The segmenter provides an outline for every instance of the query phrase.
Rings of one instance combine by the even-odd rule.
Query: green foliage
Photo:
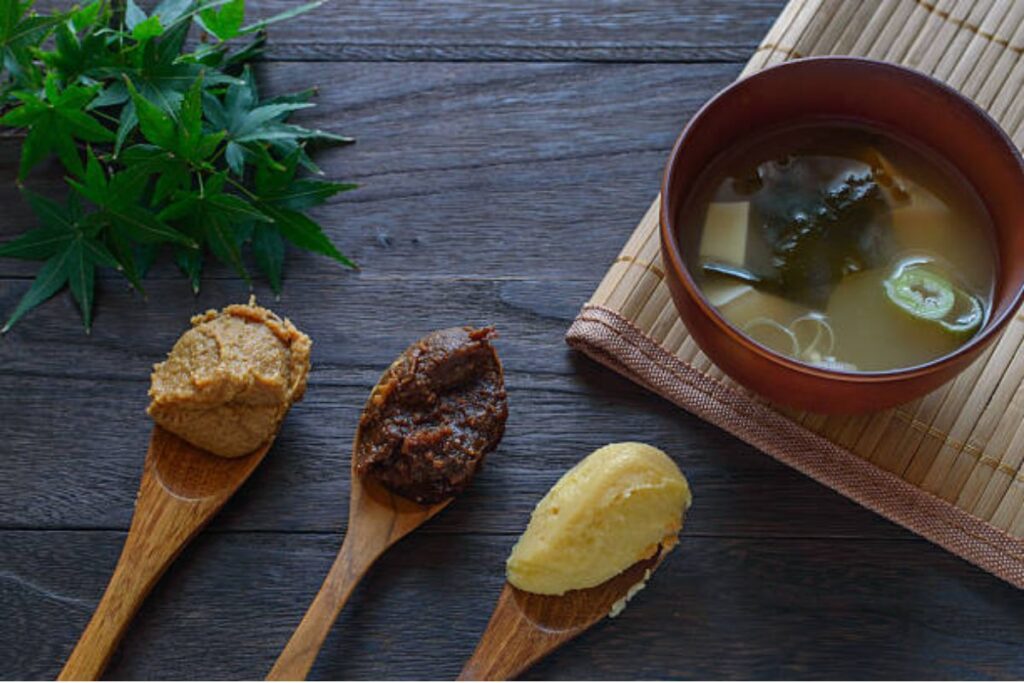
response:
[[[16,90],[10,95],[19,103],[0,118],[0,125],[28,129],[22,149],[19,178],[23,180],[32,167],[52,154],[57,154],[66,169],[74,176],[82,176],[83,168],[76,140],[88,142],[99,142],[112,141],[115,136],[84,110],[96,97],[97,88],[71,84],[62,90],[55,74],[51,73],[46,76],[42,92]]]
[[[22,185],[41,162],[55,156],[65,170],[69,193],[63,205],[24,189],[24,195],[36,215],[39,225],[0,247],[0,256],[41,262],[37,275],[0,332],[5,332],[27,312],[67,286],[80,308],[86,330],[91,327],[96,268],[115,268],[140,292],[146,270],[161,250],[168,250],[197,293],[207,253],[249,279],[248,263],[254,263],[277,293],[282,287],[286,244],[330,257],[347,267],[354,267],[305,211],[355,186],[303,175],[300,170],[319,171],[307,153],[310,145],[350,143],[352,139],[288,122],[294,112],[312,107],[313,90],[262,100],[249,63],[263,50],[266,27],[318,7],[323,1],[300,4],[272,18],[246,25],[244,0],[162,0],[148,14],[134,1],[92,0],[67,11],[41,16],[31,10],[32,0],[0,0],[0,125],[24,131],[18,178]],[[207,36],[191,45],[186,38],[194,25]]]

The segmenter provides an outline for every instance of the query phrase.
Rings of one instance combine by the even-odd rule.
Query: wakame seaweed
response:
[[[888,260],[893,250],[890,215],[885,196],[870,167],[836,167],[834,157],[805,157],[794,160],[786,159],[764,163],[758,169],[763,188],[752,198],[754,225],[769,252],[770,268],[757,270],[765,285],[792,300],[822,309],[843,275],[882,265]]]

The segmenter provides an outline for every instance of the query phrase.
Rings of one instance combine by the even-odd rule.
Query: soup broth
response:
[[[990,216],[968,183],[946,162],[873,129],[851,125],[796,127],[770,132],[712,163],[687,210],[690,220],[682,220],[689,267],[706,299],[734,326],[760,345],[805,363],[847,372],[876,372],[916,366],[949,354],[979,332],[990,313],[996,264]]]

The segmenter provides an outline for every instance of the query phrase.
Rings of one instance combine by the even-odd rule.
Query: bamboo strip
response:
[[[1003,496],[990,521],[993,526],[1006,530],[1019,537],[1024,538],[1024,530],[1017,527],[1017,523],[1024,523],[1024,475],[1024,471],[1020,471],[1011,483],[1009,488]],[[1015,521],[1011,521],[1014,517],[1014,511],[1018,512]]]
[[[1022,505],[1019,510],[1013,523],[1006,529],[1008,533],[1017,538],[1024,538],[1024,505]]]
[[[651,205],[641,221],[638,227],[630,236],[620,253],[620,259],[623,257],[632,258],[638,250],[640,245],[647,237],[652,227],[657,225],[660,208],[660,195]],[[610,301],[612,294],[620,281],[625,267],[617,267],[621,261],[617,260],[613,265],[591,297],[590,303],[615,308]],[[613,276],[612,270],[617,270]]]
[[[621,312],[628,317],[630,312],[626,307],[631,307],[630,298],[645,275],[651,274],[651,257],[644,258],[645,248],[654,238],[657,232],[656,230],[648,230],[642,234],[633,252],[628,259],[620,260],[616,265],[623,264],[618,278],[611,287],[606,299],[606,305]]]
[[[997,47],[998,55],[989,72],[985,75],[980,89],[977,94],[972,96],[979,105],[987,110],[1007,79],[1012,68],[1018,62],[1018,55],[1004,47]],[[994,38],[994,44],[998,46],[1000,42],[1020,41],[1024,26],[1020,19],[1024,14],[1024,7],[1015,7],[1010,16],[1015,21],[1004,22]],[[1004,38],[1003,33],[1010,33]]]
[[[884,59],[889,46],[902,29],[911,12],[913,11],[915,4],[912,0],[895,0],[893,11],[877,35],[867,51],[862,55],[874,59]]]
[[[688,333],[687,334],[676,354],[680,359],[687,363],[692,363],[698,349],[697,344]]]
[[[809,429],[819,433],[828,418],[828,415],[814,413],[805,413],[800,420],[803,425]]]
[[[1013,24],[1012,10],[1015,3],[998,0],[994,4],[992,10],[980,24],[974,33],[974,37],[955,66],[947,82],[969,97],[973,97],[976,91],[969,80],[974,73],[983,74],[988,72],[998,55],[999,50],[992,38],[1005,26]]]
[[[1020,474],[1021,465],[1024,460],[1024,422],[1020,419],[1024,413],[1024,384],[1019,382],[995,429],[995,433],[974,465],[965,484],[958,488],[947,479],[949,495],[957,494],[957,505],[983,519],[991,518],[1014,478]],[[1013,362],[1007,374],[1012,374]],[[1014,325],[1020,324],[1015,320]]]
[[[880,467],[901,475],[928,437],[936,448],[945,442],[946,435],[935,423],[944,425],[951,420],[957,409],[959,398],[972,388],[985,367],[985,362],[990,352],[986,353],[955,380],[911,404],[897,408],[882,434],[870,451],[856,451],[861,455]]]
[[[876,413],[851,417],[835,416],[835,427],[829,425],[829,437],[832,441],[849,450],[853,449],[861,436],[876,417]]]
[[[837,39],[831,44],[824,42],[820,49],[820,54],[830,54],[834,55],[857,54],[853,51],[859,38],[864,34],[867,27],[872,18],[877,15],[881,5],[880,0],[874,0],[870,2],[852,3],[845,3],[855,10],[852,15],[848,17],[841,33]]]
[[[1017,121],[1014,116],[1009,110],[1018,98],[1024,79],[1024,61],[1018,53],[1015,62],[1011,68],[1003,85],[997,93],[988,111],[993,117],[1002,122],[1005,128],[1011,132],[1015,130]],[[1024,40],[1024,25],[1014,38],[1014,40]]]
[[[681,321],[669,296],[669,301],[662,309],[649,328],[641,328],[649,331],[649,335],[660,345],[665,348],[669,348],[668,340],[672,330],[676,323],[679,322],[681,327]],[[667,287],[662,284],[662,288],[668,293]],[[685,334],[685,326],[683,330]]]
[[[769,65],[790,58],[790,48],[785,46],[795,45],[789,38],[799,34],[819,5],[821,0],[795,0],[786,5],[785,9],[773,26],[761,48],[748,63],[741,76],[748,75]]]
[[[885,431],[893,420],[896,414],[896,409],[890,409],[874,415],[868,425],[860,435],[852,448],[853,452],[870,460],[866,455],[874,452],[879,441],[882,437]]]
[[[845,54],[871,56],[872,51],[878,43],[883,30],[890,24],[894,14],[902,3],[902,0],[881,0],[880,4],[868,3],[867,10],[872,14],[862,35],[858,37],[852,48]]]
[[[693,341],[681,320],[677,317],[675,322],[666,336],[664,347],[671,353],[683,359],[683,346],[686,341]]]
[[[923,28],[914,37],[902,62],[906,65],[929,74],[933,72],[942,54],[952,41],[953,36],[959,27],[957,22],[949,20],[959,7],[964,13],[972,9],[970,3],[953,0],[940,0],[926,18]]]
[[[993,526],[1007,531],[1016,537],[1024,537],[1024,528],[1019,528],[1018,524],[1024,527],[1024,482],[1019,475],[1012,483],[1010,488],[1003,497],[990,522]]]
[[[803,45],[797,46],[797,49],[807,54],[830,54],[832,49],[839,44],[853,17],[862,7],[860,3],[830,1],[830,16],[823,21],[824,27],[819,31],[815,31],[810,25]]]
[[[1019,421],[1019,412],[1007,421],[1007,431],[1012,431],[1012,437],[1004,447],[990,446],[988,450],[992,453],[1001,453],[999,460],[989,469],[979,463],[957,501],[958,506],[983,519],[992,520],[1001,502],[1005,499],[1014,480],[1019,476],[1024,476],[1020,469],[1024,459],[1024,422]],[[966,494],[973,490],[981,490],[975,500],[970,500]],[[1015,399],[1019,404],[1019,392]]]
[[[948,471],[948,465],[966,441],[969,432],[992,397],[996,388],[995,384],[985,380],[988,364],[998,369],[1004,367],[1019,346],[1022,337],[1011,329],[1008,334],[1004,334],[997,343],[978,379],[962,375],[953,382],[957,392],[951,394],[933,425],[946,438],[920,447],[902,475],[904,479],[918,486],[922,485],[929,472],[935,469],[935,462],[941,462],[933,478],[938,478],[938,473]]]
[[[929,72],[932,76],[941,80],[945,80],[952,70],[955,64],[963,58],[964,52],[974,39],[979,37],[980,26],[987,20],[993,9],[998,3],[991,0],[972,0],[973,4],[967,12],[953,12],[948,21],[955,26],[955,30],[948,42],[943,48],[941,58]]]
[[[963,397],[972,390],[985,367],[984,363],[976,362],[956,379],[919,400],[912,408],[908,406],[897,409],[896,418],[907,427],[889,435],[889,441],[878,444],[878,451],[869,455],[869,459],[885,469],[902,475],[923,446],[928,453],[942,446],[948,437],[945,431],[955,416]],[[928,438],[933,440],[925,445]]]
[[[655,325],[665,312],[673,308],[670,293],[663,280],[659,278],[658,283],[643,308],[635,319],[635,324],[657,340]]]
[[[836,23],[835,19],[844,7],[852,4],[841,0],[820,0],[815,7],[809,3],[813,8],[813,13],[790,43],[793,47],[793,51],[801,55],[820,54],[815,49],[818,39],[823,32],[827,32]],[[773,63],[784,61],[790,57],[786,56]]]
[[[748,61],[741,76],[759,70],[766,64],[771,52],[778,47],[786,31],[799,13],[803,5],[802,1],[794,0],[788,2],[769,30],[761,44]]]
[[[981,27],[988,25],[993,15],[1002,16],[1001,9],[1008,8],[1009,3],[992,0],[985,0],[977,3],[961,28],[951,42],[948,48],[932,74],[934,76],[956,87],[951,78],[953,71],[958,64],[966,62],[970,63],[983,49],[985,41],[979,34]]]
[[[943,485],[948,476],[961,483],[977,451],[984,450],[996,422],[1003,413],[1010,398],[1024,377],[1024,355],[1019,355],[1021,337],[1019,326],[1014,326],[1018,334],[1003,335],[1006,340],[1018,339],[1017,344],[1008,343],[1002,350],[1005,355],[1000,355],[999,347],[992,358],[1000,365],[1010,364],[1011,369],[995,383],[978,386],[961,409],[954,427],[949,432],[952,441],[942,448],[923,479],[914,480],[913,474],[907,478],[927,490],[948,499],[951,491]]]
[[[892,62],[902,64],[914,39],[923,29],[925,23],[934,13],[931,6],[918,2],[912,2],[910,12],[905,21],[897,27],[897,33],[894,39],[888,43],[888,48],[885,53],[883,59]]]

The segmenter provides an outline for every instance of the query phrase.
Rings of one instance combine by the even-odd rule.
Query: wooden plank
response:
[[[301,17],[272,26],[266,57],[273,60],[364,61],[393,60],[414,61],[663,61],[668,62],[713,61],[746,61],[781,9],[785,0],[757,0],[740,3],[711,0],[691,0],[684,4],[668,0],[632,0],[626,4],[612,0],[527,0],[513,3],[496,0],[472,2],[408,2],[404,0],[357,0],[329,3]],[[265,18],[295,6],[295,0],[264,0],[249,3],[251,18]],[[63,7],[68,3],[57,0],[39,0],[38,8]],[[139,2],[150,7],[156,2]]]
[[[374,379],[395,356],[416,338],[432,330],[462,324],[495,324],[502,335],[500,349],[509,372],[568,374],[575,372],[561,336],[584,300],[592,281],[568,280],[562,282],[509,279],[394,279],[356,274],[331,280],[294,282],[277,301],[265,286],[255,288],[259,300],[293,321],[314,339],[313,359],[315,380],[346,381],[353,369],[367,370]],[[0,364],[4,375],[65,376],[96,379],[145,380],[152,364],[165,356],[195,313],[248,299],[249,287],[241,281],[211,280],[196,299],[185,281],[163,280],[149,283],[147,303],[117,282],[99,283],[103,304],[98,309],[92,334],[85,335],[69,292],[62,293],[4,336],[0,345]],[[27,285],[23,280],[0,281],[0,310],[11,310]]]
[[[682,543],[620,617],[605,621],[529,673],[532,679],[665,679],[688,678],[886,679],[1017,678],[1024,667],[1024,610],[1019,592],[923,541],[709,539],[684,535]],[[140,613],[107,674],[110,679],[261,679],[301,616],[341,542],[337,535],[206,533],[172,568]],[[359,588],[332,633],[312,674],[313,679],[452,679],[483,629],[502,582],[503,563],[514,537],[415,534],[388,553]],[[0,533],[0,613],[5,615],[6,632],[32,635],[0,639],[5,677],[53,679],[98,598],[121,545],[122,534],[111,532]]]
[[[769,537],[803,536],[909,538],[908,533],[792,471],[733,438],[588,361],[572,359],[577,372],[569,377],[508,371],[511,413],[505,438],[464,496],[427,527],[425,533],[519,533],[536,503],[560,475],[590,451],[608,442],[643,439],[672,453],[690,479],[696,498],[688,528],[694,534]],[[126,529],[132,512],[151,423],[144,414],[147,383],[4,376],[0,378],[0,432],[4,476],[0,478],[0,529]],[[230,530],[335,531],[344,528],[347,512],[350,443],[360,410],[382,364],[369,368],[350,368],[337,373],[315,373],[306,399],[293,409],[271,454],[214,523],[214,528]]]
[[[362,266],[364,275],[521,276],[560,278],[583,275],[597,282],[657,189],[667,152],[690,115],[738,73],[736,65],[702,65],[682,69],[672,65],[529,64],[320,64],[273,64],[262,70],[268,93],[320,85],[319,106],[301,119],[310,125],[351,134],[358,139],[357,145],[325,151],[319,158],[328,177],[359,182],[362,188],[342,195],[316,214],[336,243]],[[17,150],[14,142],[0,143],[0,203],[10,209],[0,216],[0,241],[20,235],[34,221],[14,184]],[[286,266],[286,279],[344,279],[344,269],[324,258],[292,253]],[[31,176],[27,185],[36,191],[63,197],[61,174],[55,165]],[[26,276],[35,272],[36,265],[1,259],[0,276]],[[150,276],[182,280],[168,258]],[[228,269],[215,266],[207,276],[234,277]]]

